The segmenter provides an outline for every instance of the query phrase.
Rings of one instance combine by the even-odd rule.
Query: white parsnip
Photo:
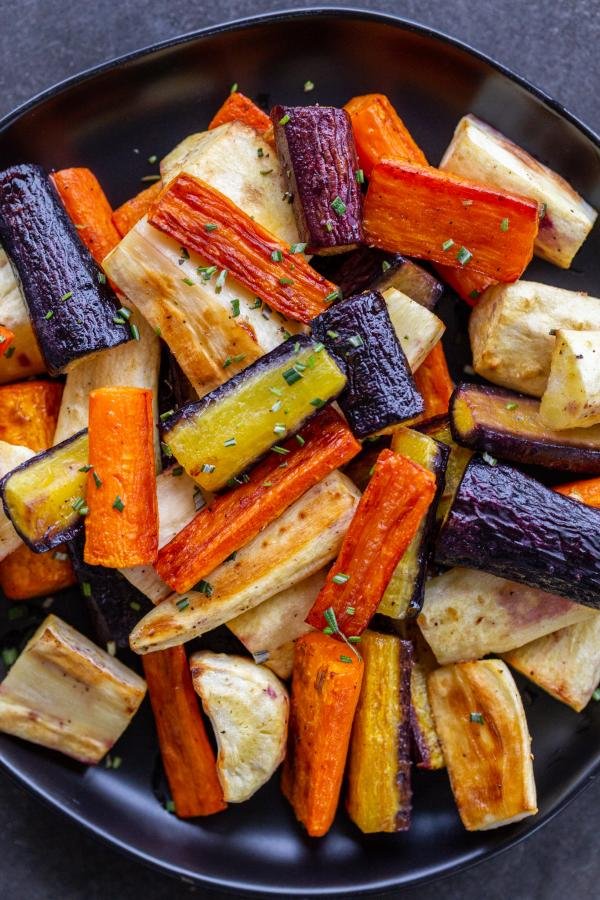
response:
[[[589,331],[557,330],[556,335],[548,382],[540,404],[540,417],[544,424],[554,429],[586,428],[600,423],[600,331]]]

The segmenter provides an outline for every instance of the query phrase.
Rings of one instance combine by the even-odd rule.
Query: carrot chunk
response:
[[[0,440],[13,444],[26,446],[37,453],[42,452],[52,445],[63,391],[63,384],[51,381],[36,380],[0,386]]]
[[[142,661],[158,735],[161,756],[177,814],[181,818],[210,815],[227,808],[217,774],[215,756],[208,739],[193,686],[189,667],[184,647],[179,646],[145,655]]]
[[[155,563],[158,547],[158,517],[153,443],[152,390],[130,387],[114,387],[93,390],[89,398],[89,466],[87,493],[88,514],[85,523],[86,536],[84,557],[85,563],[117,568]]]
[[[229,273],[272,307],[288,317],[306,323],[327,308],[327,298],[332,299],[337,296],[336,287],[313,269],[301,252],[294,252],[251,218],[221,193],[195,177],[182,172],[164,191],[149,213],[149,222],[221,269],[222,278]]]
[[[163,187],[162,182],[159,181],[139,193],[116,209],[112,215],[112,220],[115,227],[121,237],[125,236],[149,210],[161,192]]]
[[[416,386],[425,403],[425,410],[417,421],[428,421],[434,418],[448,413],[450,398],[454,389],[454,385],[449,373],[446,358],[442,344],[439,340],[414,374]]]
[[[105,257],[121,239],[112,219],[112,209],[99,182],[88,168],[71,168],[54,172],[51,177],[66,211],[78,230],[79,235],[95,260],[100,266]]]
[[[352,652],[347,656],[343,643],[320,633],[311,632],[296,641],[291,698],[288,751],[284,764],[282,783],[283,793],[290,802],[298,819],[303,823],[310,836],[322,836],[328,831],[335,817],[346,760],[354,715],[359,697],[363,672],[362,660]]]
[[[238,90],[228,96],[213,118],[208,126],[209,130],[233,121],[238,121],[253,128],[262,135],[271,128],[271,122],[269,116],[264,112],[251,100]]]
[[[0,325],[0,354],[4,355],[8,351],[14,340],[15,336],[11,329],[3,325]]]
[[[318,629],[330,626],[333,616],[340,631],[348,636],[357,636],[361,634],[378,608],[385,589],[398,563],[417,531],[435,495],[436,481],[433,474],[408,458],[386,449],[379,454],[373,474],[361,499],[345,537],[338,557],[328,575],[327,579],[306,619],[307,623]]]
[[[271,454],[253,469],[247,482],[219,497],[212,505],[203,507],[191,522],[160,550],[156,565],[157,574],[175,591],[183,593],[211,572],[233,552],[248,544],[260,531],[277,518],[294,502],[333,470],[343,465],[356,455],[361,448],[342,418],[332,410],[325,410],[307,424],[300,434],[284,443],[285,467],[281,466],[281,455]]]
[[[567,483],[554,488],[557,492],[594,507],[600,508],[600,477]]]
[[[476,306],[480,296],[486,289],[497,282],[495,280],[467,268],[458,269],[450,266],[434,264],[435,269],[446,284],[459,295],[458,296],[471,306]]]
[[[350,116],[359,160],[365,175],[369,178],[375,165],[386,158],[426,166],[427,160],[423,152],[417,144],[387,97],[381,94],[369,94],[352,98],[344,107]]]
[[[539,205],[530,199],[514,195],[434,169],[384,160],[373,169],[364,208],[364,226],[366,242],[387,250],[429,260],[444,265],[476,272],[496,281],[509,282],[518,279],[533,256],[534,242],[538,228]]]
[[[64,545],[45,554],[36,554],[23,544],[0,563],[0,586],[6,598],[13,600],[25,600],[54,593],[76,584],[77,581],[69,558],[65,551]]]

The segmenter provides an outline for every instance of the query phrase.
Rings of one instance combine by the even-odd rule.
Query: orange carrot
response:
[[[453,267],[476,272],[496,281],[509,282],[517,279],[532,258],[534,242],[538,228],[539,205],[530,199],[514,195],[434,169],[383,160],[373,169],[364,207],[365,241],[381,248]]]
[[[383,159],[391,159],[426,166],[427,160],[423,152],[413,138],[387,97],[381,94],[369,94],[352,98],[344,107],[350,116],[360,164],[366,176],[370,177],[373,167]]]
[[[433,348],[414,374],[416,386],[425,403],[425,409],[417,421],[423,422],[448,413],[449,401],[455,386],[450,377],[443,347],[440,340]]]
[[[161,181],[142,191],[119,207],[113,212],[112,219],[114,225],[120,236],[124,237],[148,211],[161,192],[163,186]]]
[[[486,289],[497,282],[493,279],[471,270],[469,268],[459,269],[449,266],[434,264],[434,268],[438,273],[442,279],[457,295],[471,306],[476,306],[480,296]]]
[[[201,180],[182,172],[164,191],[148,213],[150,223],[177,240],[181,245],[198,253],[204,258],[245,285],[269,305],[287,317],[306,323],[327,308],[327,301],[337,296],[336,287],[313,269],[302,253],[291,253],[290,248],[253,220],[225,196]]]
[[[362,660],[352,652],[347,655],[343,644],[321,633],[312,632],[296,640],[291,699],[288,752],[284,764],[282,783],[282,791],[293,807],[296,815],[311,836],[322,836],[328,831],[335,817],[346,760],[354,715],[359,697],[363,672]]]
[[[247,482],[217,498],[213,504],[203,507],[191,522],[160,550],[155,568],[162,579],[176,592],[183,593],[211,572],[233,552],[243,547],[301,496],[333,470],[343,465],[360,452],[361,447],[343,420],[335,411],[327,409],[312,419],[297,437],[293,437],[282,446],[286,449],[285,467],[281,466],[280,457],[272,454],[252,469]]]
[[[144,655],[142,661],[149,695],[155,720],[162,759],[177,815],[182,818],[210,815],[227,808],[218,778],[214,753],[208,739],[193,686],[187,658],[183,645]]]
[[[338,558],[328,574],[327,579],[306,619],[307,623],[318,629],[329,627],[338,628],[346,636],[357,636],[361,634],[378,608],[385,589],[398,563],[417,531],[435,495],[436,481],[433,474],[408,458],[386,449],[380,453],[371,478],[362,496],[344,540]]]
[[[253,128],[262,135],[271,128],[271,122],[269,116],[258,107],[248,98],[240,92],[236,91],[228,96],[213,118],[208,126],[209,130],[233,121],[238,121]]]
[[[3,325],[0,325],[0,354],[6,354],[12,344],[14,340],[15,335],[10,329]]]
[[[153,442],[152,391],[144,388],[126,387],[112,387],[93,390],[89,397],[89,466],[87,493],[88,514],[85,523],[86,536],[84,557],[85,563],[117,568],[155,563],[158,547],[158,517]]]
[[[0,562],[0,586],[6,598],[10,600],[25,600],[57,592],[78,583],[64,545],[44,554],[36,554],[23,544]]]
[[[0,440],[13,444],[26,446],[37,453],[42,452],[52,445],[64,386],[57,382],[36,380],[0,386]]]
[[[98,181],[92,172],[86,168],[70,168],[55,172],[51,177],[67,212],[77,229],[80,237],[97,263],[101,265],[103,260],[119,241],[120,237],[112,221],[112,209]]]
[[[567,483],[554,488],[557,492],[594,507],[600,508],[600,478],[595,478]]]

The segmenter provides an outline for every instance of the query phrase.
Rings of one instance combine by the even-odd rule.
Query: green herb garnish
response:
[[[346,211],[346,205],[342,199],[338,196],[331,202],[331,208],[335,211],[338,216],[342,216]]]
[[[124,502],[122,500],[119,495],[117,495],[112,505],[113,508],[120,512],[124,510],[125,506]]]

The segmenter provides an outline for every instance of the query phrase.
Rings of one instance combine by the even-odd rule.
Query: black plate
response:
[[[597,137],[547,97],[485,57],[430,30],[383,15],[330,9],[271,15],[201,32],[118,60],[48,91],[0,123],[0,167],[29,160],[51,168],[85,164],[95,171],[115,206],[140,189],[139,178],[153,170],[146,161],[151,154],[162,155],[189,132],[203,130],[233,81],[262,104],[319,102],[341,105],[355,93],[387,92],[432,162],[438,161],[460,116],[472,110],[561,172],[595,207],[600,207],[600,145]],[[156,745],[147,701],[116,749],[124,763],[118,771],[81,767],[61,757],[4,736],[0,738],[0,760],[6,769],[41,797],[116,846],[171,873],[230,889],[293,894],[349,893],[356,890],[380,890],[429,878],[474,862],[507,847],[534,830],[569,800],[600,764],[600,707],[595,704],[580,716],[529,686],[525,693],[534,751],[540,811],[538,816],[495,832],[467,834],[460,823],[445,773],[415,773],[414,824],[408,835],[363,837],[342,812],[326,839],[307,839],[280,795],[276,777],[249,802],[210,819],[183,823],[167,813],[156,798]],[[600,231],[597,227],[569,273],[535,261],[527,277],[597,293],[600,280]],[[55,609],[77,625],[82,613],[77,595],[61,598]],[[449,325],[464,329],[464,306],[447,306]],[[317,85],[312,95],[303,94],[303,83],[310,78]]]

